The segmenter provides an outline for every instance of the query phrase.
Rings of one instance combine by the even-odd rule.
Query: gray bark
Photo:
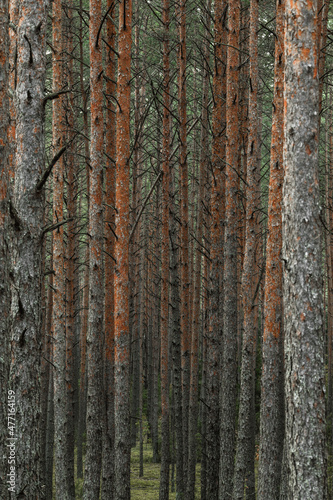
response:
[[[171,212],[170,219],[170,245],[171,249],[170,262],[171,300],[172,347],[173,369],[173,385],[174,407],[175,437],[176,486],[177,498],[183,499],[184,495],[183,453],[183,431],[182,420],[183,416],[182,407],[181,363],[181,337],[180,314],[180,306],[179,253],[179,244],[176,225],[173,180],[171,180],[170,185]],[[172,172],[171,177],[174,177]]]
[[[285,177],[283,191],[283,244],[284,278],[283,296],[284,301],[285,352],[286,450],[288,469],[288,498],[295,500],[326,499],[325,462],[325,406],[323,305],[322,300],[322,261],[318,171],[318,116],[319,90],[317,70],[316,25],[317,1],[311,2],[286,0],[286,13],[285,59],[286,65],[285,88],[285,147],[284,151]]]
[[[2,409],[0,420],[0,449],[5,451],[7,442],[7,387],[9,371],[9,363],[8,314],[10,302],[10,290],[8,276],[8,244],[6,240],[6,231],[8,224],[8,204],[7,193],[8,171],[8,146],[7,135],[9,124],[9,113],[8,90],[9,68],[8,64],[9,54],[9,25],[8,0],[1,0],[0,5],[0,123],[0,184],[1,188],[0,199],[0,354],[0,386],[1,390],[0,401],[0,405]],[[8,496],[8,486],[6,482],[7,465],[8,457],[2,452],[0,464],[0,489],[1,497],[5,500]]]
[[[222,358],[223,368],[221,380],[222,391],[220,421],[220,459],[219,500],[225,500],[231,496],[234,465],[236,404],[237,394],[237,257],[237,188],[237,169],[239,142],[238,115],[238,79],[239,53],[231,47],[238,47],[239,41],[240,15],[240,2],[236,0],[233,4],[229,4],[228,44],[227,59],[227,85],[226,134],[227,138],[226,147],[226,196],[224,266],[224,289],[229,291],[224,296],[223,339],[223,353]]]
[[[16,470],[16,494],[23,499],[38,499],[43,497],[40,479],[40,468],[39,463],[41,452],[39,445],[40,405],[41,324],[41,269],[44,202],[43,193],[36,193],[36,186],[43,172],[44,160],[44,114],[43,105],[45,78],[45,37],[48,1],[40,0],[23,0],[20,4],[17,47],[18,48],[16,102],[17,122],[16,137],[18,138],[17,145],[14,191],[11,210],[14,228],[11,269],[12,299],[10,315],[11,325],[11,351],[10,388],[15,391],[16,405],[15,440]]]

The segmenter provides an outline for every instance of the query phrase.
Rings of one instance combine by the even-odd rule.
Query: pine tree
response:
[[[131,44],[132,2],[123,0],[120,4],[119,11],[118,50],[119,55],[118,62],[117,101],[118,107],[117,111],[116,170],[116,234],[115,257],[116,261],[115,270],[115,423],[115,497],[120,500],[130,500],[130,470],[129,401],[129,310],[129,201],[130,113]]]
[[[286,0],[285,70],[285,137],[284,160],[285,172],[283,192],[283,238],[284,282],[283,294],[284,306],[285,349],[286,453],[288,472],[288,498],[299,499],[326,499],[325,468],[325,412],[323,344],[321,226],[319,216],[318,143],[319,80],[318,82],[316,19],[317,2],[293,2]]]
[[[283,0],[277,0],[275,56],[274,97],[273,110],[268,212],[268,230],[266,254],[265,305],[265,318],[262,348],[263,356],[263,366],[261,384],[260,453],[259,466],[259,476],[258,495],[260,500],[277,499],[279,495],[283,446],[284,425],[283,360],[283,339],[282,322],[283,316],[282,299],[282,193],[284,166],[283,168],[283,116],[284,56],[284,16],[285,4]]]
[[[42,498],[39,463],[40,451],[39,442],[40,402],[41,326],[40,320],[41,314],[42,247],[44,211],[44,194],[36,189],[44,169],[44,112],[43,112],[46,64],[45,57],[45,38],[48,3],[43,0],[23,0],[20,4],[17,38],[17,82],[15,100],[17,149],[15,159],[15,182],[10,206],[13,229],[11,264],[12,294],[10,317],[11,344],[12,348],[9,387],[15,394],[16,411],[15,415],[16,495],[25,498]]]

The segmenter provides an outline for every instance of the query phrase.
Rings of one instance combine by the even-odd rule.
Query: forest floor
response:
[[[131,500],[158,500],[159,496],[160,468],[160,463],[153,463],[153,451],[150,443],[145,443],[143,451],[143,477],[139,477],[139,445],[132,449],[131,454]],[[82,500],[83,496],[83,480],[76,480],[76,500]],[[200,464],[197,464],[196,475],[196,499],[200,499]],[[170,468],[170,500],[176,500],[176,492],[172,490],[171,484],[172,482],[172,468]],[[174,481],[176,471],[174,467]]]
[[[139,478],[139,446],[132,449],[131,458],[131,500],[158,500],[159,494],[160,470],[160,463],[157,464],[152,462],[153,453],[150,443],[144,444],[143,454],[144,456],[143,473],[143,477]],[[200,499],[200,464],[197,464],[196,475],[196,499]],[[171,484],[172,480],[171,468],[170,471],[170,500],[176,500],[176,492],[172,490]],[[174,467],[174,482],[176,471]]]

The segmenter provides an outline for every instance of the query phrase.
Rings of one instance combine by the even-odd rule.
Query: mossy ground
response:
[[[159,494],[160,468],[160,464],[156,464],[152,462],[153,453],[149,443],[144,445],[144,452],[143,477],[139,478],[139,447],[132,449],[131,458],[131,500],[158,500]],[[200,464],[197,464],[196,483],[196,499],[200,499]],[[176,491],[172,492],[171,481],[171,469],[170,472],[170,500],[176,500]]]

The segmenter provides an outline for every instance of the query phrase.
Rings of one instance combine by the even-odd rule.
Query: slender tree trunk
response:
[[[129,186],[130,126],[130,91],[132,2],[123,0],[120,4],[119,11],[118,51],[118,81],[117,85],[118,95],[117,125],[116,192],[116,232],[117,236],[115,248],[116,267],[115,274],[115,495],[118,500],[130,500],[130,448],[129,393],[129,363],[130,359],[129,332],[129,244]]]
[[[103,293],[103,190],[103,130],[104,126],[103,111],[102,50],[102,43],[98,36],[102,17],[100,0],[90,0],[90,34],[89,38],[90,52],[90,76],[91,110],[90,178],[89,229],[90,240],[89,269],[89,307],[87,345],[87,356],[88,360],[87,371],[88,386],[87,391],[87,410],[86,421],[87,447],[85,462],[84,500],[99,499],[102,458],[102,420],[103,416],[101,403],[103,375],[103,330],[104,322]]]
[[[284,154],[285,176],[283,192],[283,210],[284,308],[285,350],[286,452],[288,468],[288,498],[295,500],[326,499],[325,444],[325,413],[322,290],[322,266],[321,225],[319,213],[318,151],[319,129],[318,124],[319,90],[317,59],[316,19],[317,1],[305,3],[286,0],[285,62],[286,66],[285,87],[285,143]]]
[[[68,129],[65,137],[70,144],[66,152],[67,190],[67,218],[72,219],[68,224],[67,228],[66,267],[66,374],[67,396],[67,463],[66,465],[70,495],[71,499],[75,497],[74,473],[75,424],[74,405],[76,391],[75,368],[75,276],[76,247],[77,243],[75,236],[77,228],[77,223],[75,219],[76,211],[77,185],[77,179],[74,136],[74,103],[73,92],[66,95],[64,103],[65,109],[65,119]],[[64,73],[70,88],[73,88],[73,59],[71,56],[73,52],[73,22],[72,15],[73,1],[69,0],[67,5],[65,30],[66,28],[67,52],[69,55],[66,59],[66,68],[64,68]]]
[[[222,397],[220,423],[220,465],[219,500],[226,500],[232,493],[232,486],[234,466],[235,429],[236,404],[237,392],[236,388],[237,372],[237,236],[237,198],[238,184],[237,167],[239,159],[238,96],[239,53],[240,1],[235,0],[233,4],[229,4],[228,42],[227,55],[227,90],[226,113],[226,190],[225,201],[226,205],[225,220],[224,283],[229,292],[225,294],[224,305],[224,326],[222,386]]]
[[[53,273],[50,273],[48,280],[47,300],[46,309],[45,335],[47,335],[44,346],[44,355],[48,361],[49,371],[47,385],[46,384],[46,380],[43,381],[46,393],[46,418],[45,441],[45,456],[45,469],[45,482],[46,500],[52,500],[53,471],[54,441],[54,412],[53,389],[53,334]],[[50,270],[53,270],[53,233],[51,233],[50,242],[50,263],[49,261]]]
[[[18,497],[29,499],[42,497],[39,461],[41,454],[39,443],[40,402],[41,326],[40,322],[42,269],[41,265],[44,210],[44,196],[42,192],[36,192],[36,187],[44,168],[44,119],[43,104],[45,80],[45,38],[48,3],[43,0],[23,0],[20,5],[17,50],[17,79],[16,98],[17,124],[16,131],[18,140],[16,153],[14,193],[11,205],[11,213],[14,226],[12,252],[12,296],[10,316],[11,328],[11,362],[9,388],[15,392],[16,411],[15,416],[15,473],[16,477],[15,492]]]
[[[181,318],[182,340],[182,374],[183,396],[183,434],[184,472],[186,478],[187,476],[188,446],[188,426],[189,404],[190,370],[190,350],[191,340],[189,322],[189,289],[190,285],[189,272],[189,231],[188,200],[188,175],[187,152],[187,125],[186,102],[186,19],[185,0],[181,0],[177,10],[179,26],[178,67],[178,107],[180,126],[179,132],[180,142],[180,156],[179,160],[180,164],[180,214],[182,223],[181,228]]]
[[[68,426],[66,375],[65,292],[64,259],[65,252],[64,239],[64,227],[60,226],[53,234],[53,264],[54,278],[53,285],[54,289],[53,300],[53,330],[54,334],[53,361],[56,367],[54,373],[54,415],[55,437],[55,477],[56,499],[70,500],[70,492],[67,471],[67,424]],[[54,49],[52,62],[53,72],[53,93],[62,89],[64,80],[63,71],[63,37],[62,8],[60,0],[55,0],[52,7],[52,30],[53,37],[52,44]],[[62,156],[55,165],[53,172],[53,220],[54,224],[64,219],[63,199],[64,189],[64,161]],[[63,96],[59,96],[53,103],[52,132],[53,148],[54,154],[64,146],[64,115]]]
[[[197,459],[197,450],[196,441],[199,403],[198,401],[199,397],[198,393],[199,385],[199,343],[201,323],[201,310],[200,306],[202,273],[202,258],[203,215],[204,185],[208,163],[208,96],[209,74],[209,56],[208,43],[210,28],[210,18],[211,2],[208,0],[206,6],[208,14],[206,20],[206,41],[204,47],[204,64],[203,87],[201,122],[201,146],[198,195],[197,204],[196,243],[195,252],[194,279],[192,305],[192,337],[191,341],[190,382],[189,421],[188,427],[189,433],[188,444],[189,444],[187,477],[186,498],[189,500],[194,500],[195,494],[196,465]]]
[[[254,499],[245,488],[246,473],[254,462],[255,455],[254,442],[251,435],[254,431],[253,425],[254,399],[254,380],[256,329],[254,310],[254,299],[253,274],[255,270],[258,195],[257,180],[258,152],[259,148],[258,141],[258,122],[257,103],[258,81],[258,55],[257,38],[259,7],[258,0],[251,0],[250,7],[250,38],[249,43],[250,65],[249,119],[246,189],[246,227],[245,250],[243,269],[242,283],[244,326],[242,350],[241,381],[237,444],[233,490],[233,500]]]
[[[116,88],[115,80],[116,76],[116,64],[113,49],[115,49],[116,33],[114,23],[115,13],[115,7],[112,0],[108,0],[107,9],[111,9],[106,21],[106,34],[109,47],[106,57],[106,74],[107,78],[106,87],[107,105],[105,134],[106,152],[107,156],[106,162],[105,229],[105,307],[104,311],[105,325],[105,348],[104,371],[105,401],[105,423],[103,439],[103,463],[102,486],[102,500],[113,500],[114,496],[114,372],[114,256],[115,239],[114,237],[115,225],[115,181],[115,170],[116,146],[115,139],[116,133],[115,110],[114,99]]]
[[[277,0],[275,56],[275,72],[270,172],[268,215],[268,230],[266,256],[265,305],[265,315],[262,348],[263,361],[261,385],[260,451],[258,479],[258,500],[277,500],[279,496],[284,434],[284,409],[283,376],[284,371],[282,318],[283,314],[282,295],[282,210],[283,162],[283,97],[284,75],[284,18],[285,4],[284,0]]]
[[[223,250],[221,253],[221,244],[224,240],[224,228],[220,221],[224,219],[225,204],[225,180],[223,172],[225,166],[223,162],[225,158],[225,107],[226,83],[225,74],[226,50],[225,46],[226,38],[226,6],[223,1],[219,0],[215,3],[214,25],[215,29],[215,52],[213,85],[214,105],[212,113],[212,168],[213,174],[211,183],[210,260],[211,258],[209,285],[209,326],[207,334],[207,404],[208,408],[207,413],[207,499],[217,500],[219,488],[219,427],[220,377],[222,334],[222,319],[220,315],[220,304],[223,300],[223,290],[220,291],[221,268],[223,269]]]
[[[170,211],[171,215],[170,224],[170,244],[171,248],[170,269],[171,295],[171,303],[172,345],[173,367],[173,390],[175,410],[175,417],[176,461],[176,492],[180,500],[184,499],[184,490],[185,484],[183,470],[183,430],[182,407],[181,361],[181,337],[180,314],[180,281],[179,264],[180,258],[179,253],[179,243],[177,235],[177,228],[174,186],[174,171],[172,171],[170,182]]]
[[[139,405],[139,415],[138,413],[139,421],[139,477],[143,477],[143,405],[144,374],[143,371],[143,358],[144,326],[144,322],[146,303],[146,288],[145,284],[147,283],[145,269],[146,246],[147,224],[148,226],[147,216],[145,216],[143,220],[143,241],[141,245],[140,258],[141,277],[140,282],[140,309],[139,332]]]
[[[170,21],[169,4],[169,0],[163,0],[163,19],[164,27],[163,58],[163,102],[164,106],[163,113],[163,158],[162,169],[163,173],[162,190],[162,241],[161,264],[161,405],[162,411],[161,436],[162,440],[161,453],[161,465],[160,488],[159,496],[160,500],[168,500],[169,496],[169,482],[170,446],[169,442],[170,438],[169,433],[169,363],[168,359],[169,347],[169,256],[169,172],[170,146],[170,95],[169,36],[169,25]]]
[[[78,430],[77,453],[77,477],[83,478],[83,437],[85,432],[86,414],[86,344],[88,325],[89,299],[89,256],[90,238],[86,238],[85,265],[83,283],[83,311],[81,323],[82,325],[80,339],[80,376],[79,399],[79,415]],[[80,0],[80,18],[79,35],[80,39],[79,43],[80,49],[80,88],[82,99],[82,104],[84,139],[85,162],[86,166],[85,170],[86,176],[87,202],[87,216],[88,218],[90,203],[90,161],[88,119],[88,114],[87,105],[88,97],[84,85],[84,80],[83,23],[82,19],[83,13],[83,1]]]

